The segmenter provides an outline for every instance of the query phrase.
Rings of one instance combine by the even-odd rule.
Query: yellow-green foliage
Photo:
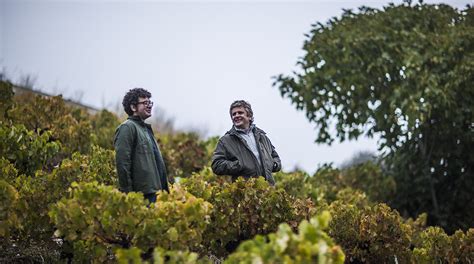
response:
[[[24,125],[8,125],[5,123],[0,122],[0,156],[10,161],[21,174],[33,175],[37,169],[45,169],[53,164],[52,160],[60,150],[61,145],[58,141],[53,141],[51,132],[38,130],[37,132],[26,129]]]
[[[310,198],[316,205],[325,204],[325,193],[322,192],[321,187],[317,182],[316,178],[309,175],[305,172],[301,171],[297,171],[292,173],[286,173],[281,171],[275,174],[276,187],[284,189],[287,193],[295,197],[302,199],[306,199]]]
[[[157,198],[157,202],[150,207],[156,209],[156,217],[164,220],[166,234],[163,238],[161,233],[157,233],[153,239],[161,239],[158,245],[166,249],[182,249],[195,248],[199,247],[203,237],[203,233],[210,223],[210,219],[213,206],[209,203],[201,198],[197,198],[178,185],[171,189],[170,193],[164,192],[160,192]]]
[[[368,162],[343,170],[336,169],[329,165],[323,165],[313,176],[309,176],[306,172],[299,171],[288,173],[281,172],[274,174],[277,182],[277,187],[283,188],[288,193],[296,197],[305,199],[310,197],[317,207],[326,205],[336,200],[338,192],[344,189],[348,188],[361,191],[365,193],[371,201],[386,201],[394,191],[395,185],[393,179],[382,174],[381,167],[372,162]]]
[[[335,242],[343,248],[348,263],[411,263],[470,263],[474,258],[474,230],[458,231],[449,237],[442,229],[434,227],[426,228],[426,214],[415,220],[405,220],[395,211],[384,204],[375,204],[376,201],[388,199],[393,192],[393,181],[383,175],[377,164],[368,163],[340,171],[326,165],[310,176],[304,172],[276,173],[277,186],[272,187],[262,178],[231,182],[230,177],[216,176],[208,166],[218,137],[204,141],[191,133],[159,136],[162,151],[171,176],[180,178],[169,193],[160,193],[155,204],[148,205],[140,193],[123,194],[116,189],[116,175],[112,139],[118,120],[111,112],[103,111],[94,116],[67,106],[61,97],[46,98],[39,96],[23,95],[12,99],[11,83],[0,82],[0,237],[0,261],[14,261],[10,258],[40,261],[46,251],[52,252],[47,259],[54,263],[60,251],[74,254],[72,261],[77,263],[96,262],[142,263],[148,261],[159,263],[199,263],[209,261],[204,255],[225,258],[242,241],[256,237],[251,241],[246,242],[229,258],[228,262],[297,263],[339,263],[344,261],[343,254]],[[326,216],[298,225],[323,209],[328,210],[333,215],[326,234],[324,229],[328,220]],[[57,236],[65,240],[61,249],[51,238],[55,230]]]
[[[2,157],[0,157],[0,169],[1,167],[0,174],[0,180],[4,180],[11,184],[12,183],[13,183],[18,176],[18,171],[13,164],[12,164],[6,159]]]
[[[338,169],[333,168],[331,165],[327,165],[325,164],[316,171],[312,178],[311,182],[313,187],[319,188],[326,202],[330,203],[336,200],[336,196],[339,190],[348,187],[344,182],[343,176]]]
[[[335,169],[330,166],[326,165],[320,168],[313,176],[312,185],[319,188],[328,203],[334,201],[338,192],[343,189],[349,188],[363,191],[371,201],[386,202],[395,191],[395,183],[392,177],[383,174],[379,165],[370,161],[343,170]]]
[[[159,246],[165,249],[185,249],[198,246],[202,239],[202,234],[209,222],[212,205],[190,194],[179,188],[171,188],[171,194],[163,192],[158,195],[157,202],[147,207],[147,203],[142,194],[136,193],[123,194],[111,186],[106,186],[94,182],[73,184],[72,195],[69,199],[64,198],[53,206],[49,214],[52,220],[58,229],[56,235],[65,237],[67,241],[73,242],[75,258],[102,261],[107,259],[107,249],[128,248],[134,246],[143,251]]]
[[[132,247],[130,248],[125,249],[121,248],[118,248],[115,252],[115,256],[117,263],[122,264],[139,264],[144,263],[141,258],[142,250],[136,247]]]
[[[78,153],[74,153],[71,159],[63,160],[60,166],[51,172],[37,171],[34,176],[20,175],[12,183],[18,191],[22,200],[28,204],[30,209],[24,213],[28,215],[24,221],[25,231],[30,234],[36,234],[43,233],[47,236],[51,236],[53,228],[47,215],[49,206],[67,195],[67,191],[72,182],[88,182],[97,181],[105,184],[114,185],[116,181],[114,159],[114,153],[110,150],[106,150],[93,146],[92,150],[89,155],[85,155]]]
[[[413,251],[414,259],[415,263],[471,263],[474,259],[474,229],[470,229],[464,233],[458,229],[452,236],[448,236],[440,227],[429,227],[423,231],[415,242],[416,247]]]
[[[3,158],[0,158],[0,236],[4,239],[8,239],[12,231],[20,229],[23,227],[22,221],[27,210],[27,204],[22,199],[21,200],[17,190],[10,184],[17,178],[18,173],[14,166],[7,160]]]
[[[214,205],[214,209],[212,213],[211,220],[212,224],[209,225],[205,233],[204,245],[215,254],[220,255],[225,255],[229,253],[223,248],[230,242],[238,242],[242,240],[248,239],[258,234],[265,234],[276,231],[280,223],[288,222],[295,229],[299,222],[310,217],[314,213],[312,203],[309,201],[297,199],[290,196],[282,189],[271,187],[262,177],[249,179],[250,180],[239,179],[235,182],[228,182],[218,178],[196,174],[181,183],[189,192],[197,196],[201,196]],[[203,174],[207,174],[204,170]]]
[[[359,190],[355,190],[350,188],[344,188],[337,192],[336,197],[336,201],[339,203],[346,204],[350,204],[358,208],[362,209],[366,207],[370,207],[374,205],[368,198],[366,194],[363,192]]]
[[[309,221],[304,220],[298,227],[298,233],[293,233],[291,227],[286,224],[281,224],[276,233],[270,234],[266,237],[258,235],[252,240],[246,241],[241,244],[235,253],[231,254],[225,262],[230,264],[235,263],[306,263],[344,263],[345,256],[340,247],[336,245],[324,230],[327,228],[330,214],[326,211]]]
[[[115,129],[120,123],[118,117],[114,114],[106,110],[103,110],[98,113],[92,116],[91,116],[90,120],[92,128],[91,140],[91,144],[99,146],[106,149],[113,149],[113,140],[115,133]]]
[[[47,97],[37,95],[25,94],[14,97],[14,105],[7,113],[9,118],[13,123],[24,125],[28,130],[39,131],[50,131],[52,140],[57,140],[61,142],[63,146],[62,153],[71,153],[77,151],[84,153],[88,152],[91,142],[90,138],[91,132],[91,125],[88,119],[89,117],[83,110],[72,108],[66,105],[61,96]]]
[[[14,95],[12,83],[11,83],[7,81],[0,81],[0,121],[4,121],[7,120],[7,111],[12,107],[13,103],[12,99]]]
[[[346,169],[341,172],[343,181],[345,186],[364,191],[371,200],[381,202],[387,201],[395,193],[395,189],[396,185],[393,177],[388,176],[383,174],[380,166],[373,162],[369,161],[368,162],[357,165]]]
[[[25,203],[19,199],[19,195],[15,188],[5,181],[0,179],[0,238],[4,239],[8,239],[10,235],[11,229],[18,229],[22,227],[22,211],[27,209]]]
[[[167,251],[162,248],[155,248],[153,258],[155,264],[198,264],[211,263],[210,261],[206,261],[206,259],[199,259],[198,254],[191,252],[187,251],[183,251],[169,250]]]
[[[175,134],[160,135],[158,138],[165,163],[168,171],[169,177],[173,178],[190,176],[193,172],[197,172],[203,169],[210,159],[210,156],[207,150],[206,142],[202,141],[197,134],[191,133],[179,133]]]
[[[329,226],[329,234],[343,249],[349,262],[360,263],[391,263],[396,259],[401,263],[407,263],[411,260],[410,239],[407,228],[399,214],[384,204],[378,204],[374,206],[367,206],[361,207],[351,204],[347,204],[341,201],[335,201],[328,207],[333,218]]]
[[[128,263],[137,264],[145,263],[164,264],[199,264],[212,263],[209,259],[203,258],[199,259],[198,253],[191,252],[186,250],[185,251],[177,250],[166,250],[162,248],[158,247],[154,249],[153,254],[153,261],[149,261],[143,260],[141,256],[144,253],[139,248],[134,247],[127,249],[117,249],[115,252],[116,261],[120,264],[130,264]]]

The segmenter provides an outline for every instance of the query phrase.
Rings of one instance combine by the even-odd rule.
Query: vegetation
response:
[[[382,145],[387,155],[339,169],[323,164],[313,176],[301,171],[275,173],[276,186],[271,186],[262,178],[232,181],[227,177],[214,175],[208,165],[217,141],[216,137],[204,140],[191,133],[156,134],[170,174],[175,180],[168,192],[158,192],[157,203],[149,204],[140,193],[122,193],[118,191],[112,139],[120,118],[105,110],[94,115],[68,105],[61,97],[15,96],[8,81],[0,81],[0,262],[17,263],[55,262],[134,263],[471,263],[474,258],[474,224],[472,212],[472,155],[469,149],[472,144],[472,62],[472,8],[458,11],[444,5],[404,4],[379,10],[362,8],[358,14],[348,11],[340,18],[315,26],[305,45],[306,55],[300,63],[304,72],[294,77],[279,76],[276,82],[284,95],[292,99],[320,127],[316,141],[330,143],[336,138],[343,140],[358,137],[366,124],[367,134],[382,133]],[[338,133],[334,138],[328,134],[329,120],[335,120]]]
[[[404,215],[413,217],[427,211],[429,223],[444,226],[450,233],[459,228],[467,229],[474,224],[473,186],[474,158],[471,148],[474,144],[474,117],[472,104],[474,93],[472,88],[474,67],[474,10],[470,5],[461,11],[446,5],[412,4],[408,1],[398,6],[392,4],[380,10],[363,7],[357,12],[346,10],[341,18],[333,18],[325,24],[316,23],[308,35],[303,48],[305,54],[298,62],[299,68],[293,76],[278,75],[274,84],[280,91],[282,96],[290,99],[297,109],[305,111],[307,118],[317,126],[316,142],[329,144],[335,140],[357,139],[362,134],[369,136],[376,134],[380,135],[379,147],[385,152],[384,163],[388,173],[393,176],[397,187],[395,195],[386,201]],[[337,133],[328,133],[333,128]]]

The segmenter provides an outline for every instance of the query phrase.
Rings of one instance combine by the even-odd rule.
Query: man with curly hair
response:
[[[162,190],[169,191],[166,168],[158,145],[155,139],[151,126],[143,121],[151,116],[153,103],[150,99],[152,94],[143,88],[135,88],[128,91],[123,99],[122,104],[126,113],[128,114],[128,119],[118,126],[115,133],[114,143],[116,155],[116,164],[119,181],[119,189],[123,192],[142,192],[147,200],[151,203],[156,202],[156,192]]]
[[[240,176],[246,178],[263,176],[273,186],[275,183],[272,173],[281,170],[281,162],[279,156],[271,142],[264,131],[254,125],[254,121],[253,112],[250,104],[243,100],[238,100],[231,104],[229,111],[233,126],[224,136],[220,138],[212,158],[212,169],[215,174],[220,175],[231,175],[233,180]]]

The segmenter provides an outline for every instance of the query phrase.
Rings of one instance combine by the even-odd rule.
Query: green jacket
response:
[[[278,172],[281,168],[281,162],[279,156],[271,142],[264,131],[256,127],[254,127],[253,131],[259,152],[260,160],[257,160],[256,156],[254,155],[245,141],[233,127],[224,136],[219,139],[217,146],[213,154],[212,161],[212,169],[215,174],[220,175],[231,175],[234,181],[238,176],[242,176],[246,178],[262,176],[272,185],[276,184],[271,172]]]
[[[116,155],[116,164],[119,181],[119,189],[124,192],[141,192],[145,194],[153,193],[162,190],[168,191],[167,175],[165,165],[157,143],[153,136],[151,126],[142,121],[139,117],[130,116],[129,118],[117,127],[115,134],[114,143]]]

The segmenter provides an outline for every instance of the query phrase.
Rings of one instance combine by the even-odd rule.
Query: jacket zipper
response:
[[[236,134],[232,134],[235,136],[239,139],[250,153],[257,165],[258,172],[259,172],[264,175],[256,175],[258,176],[262,176],[266,178],[265,173],[265,172],[262,167],[261,161],[259,162],[251,150],[246,141]],[[256,138],[254,133],[254,137],[256,141],[257,152],[258,150],[260,157],[261,160],[261,154],[262,156],[260,149],[258,145],[259,144]]]

